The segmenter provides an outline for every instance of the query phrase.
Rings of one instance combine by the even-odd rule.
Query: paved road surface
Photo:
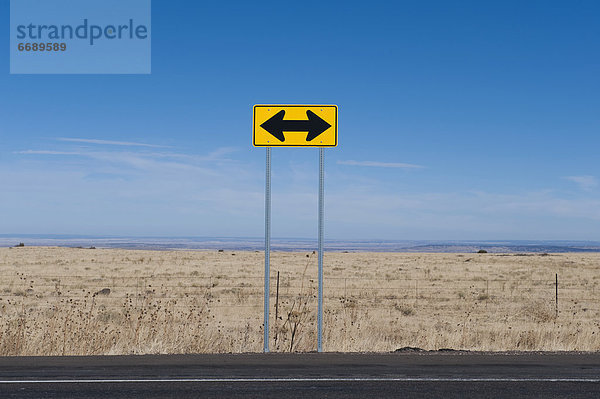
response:
[[[0,358],[0,398],[179,398],[352,398],[387,397],[420,398],[442,397],[446,399],[470,397],[485,398],[515,398],[520,397],[543,398],[600,398],[600,354],[554,353],[514,354],[460,353],[321,354],[257,354],[89,357],[36,357]]]

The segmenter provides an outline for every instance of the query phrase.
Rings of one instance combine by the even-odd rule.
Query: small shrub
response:
[[[555,311],[547,303],[540,301],[534,301],[527,304],[522,307],[522,314],[532,319],[537,322],[547,322],[554,321],[556,317]]]
[[[97,320],[102,323],[107,323],[111,322],[118,323],[122,323],[124,319],[123,315],[116,311],[101,311],[97,316]]]
[[[396,310],[402,313],[402,315],[407,316],[411,316],[415,314],[415,310],[412,307],[404,305],[396,304],[395,307]]]

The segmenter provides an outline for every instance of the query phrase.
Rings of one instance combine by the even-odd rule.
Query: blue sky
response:
[[[339,147],[326,150],[326,237],[333,239],[552,239],[597,240],[600,235],[600,164],[597,157],[600,140],[600,3],[596,1],[544,1],[234,2],[152,1],[152,75],[9,75],[8,48],[0,57],[4,73],[0,74],[0,233],[178,236],[259,236],[263,235],[265,149],[251,147],[252,106],[257,103],[335,104],[339,106]],[[273,150],[273,237],[317,237],[318,150],[277,148]],[[9,20],[9,2],[1,2],[0,11],[6,27]],[[0,40],[8,46],[9,30],[0,29]]]

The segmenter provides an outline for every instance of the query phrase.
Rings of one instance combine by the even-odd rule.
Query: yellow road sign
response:
[[[282,147],[337,147],[337,105],[255,105],[253,115],[253,145],[259,147],[277,146]]]

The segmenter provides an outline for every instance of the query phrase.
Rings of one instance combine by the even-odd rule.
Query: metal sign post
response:
[[[319,188],[318,211],[318,321],[318,349],[317,347],[318,352],[322,352],[322,336],[323,314],[323,246],[324,224],[324,148],[319,148]]]
[[[265,198],[265,270],[264,293],[264,351],[265,353],[269,352],[269,310],[270,288],[270,247],[271,213],[271,147],[266,147],[266,175]]]

